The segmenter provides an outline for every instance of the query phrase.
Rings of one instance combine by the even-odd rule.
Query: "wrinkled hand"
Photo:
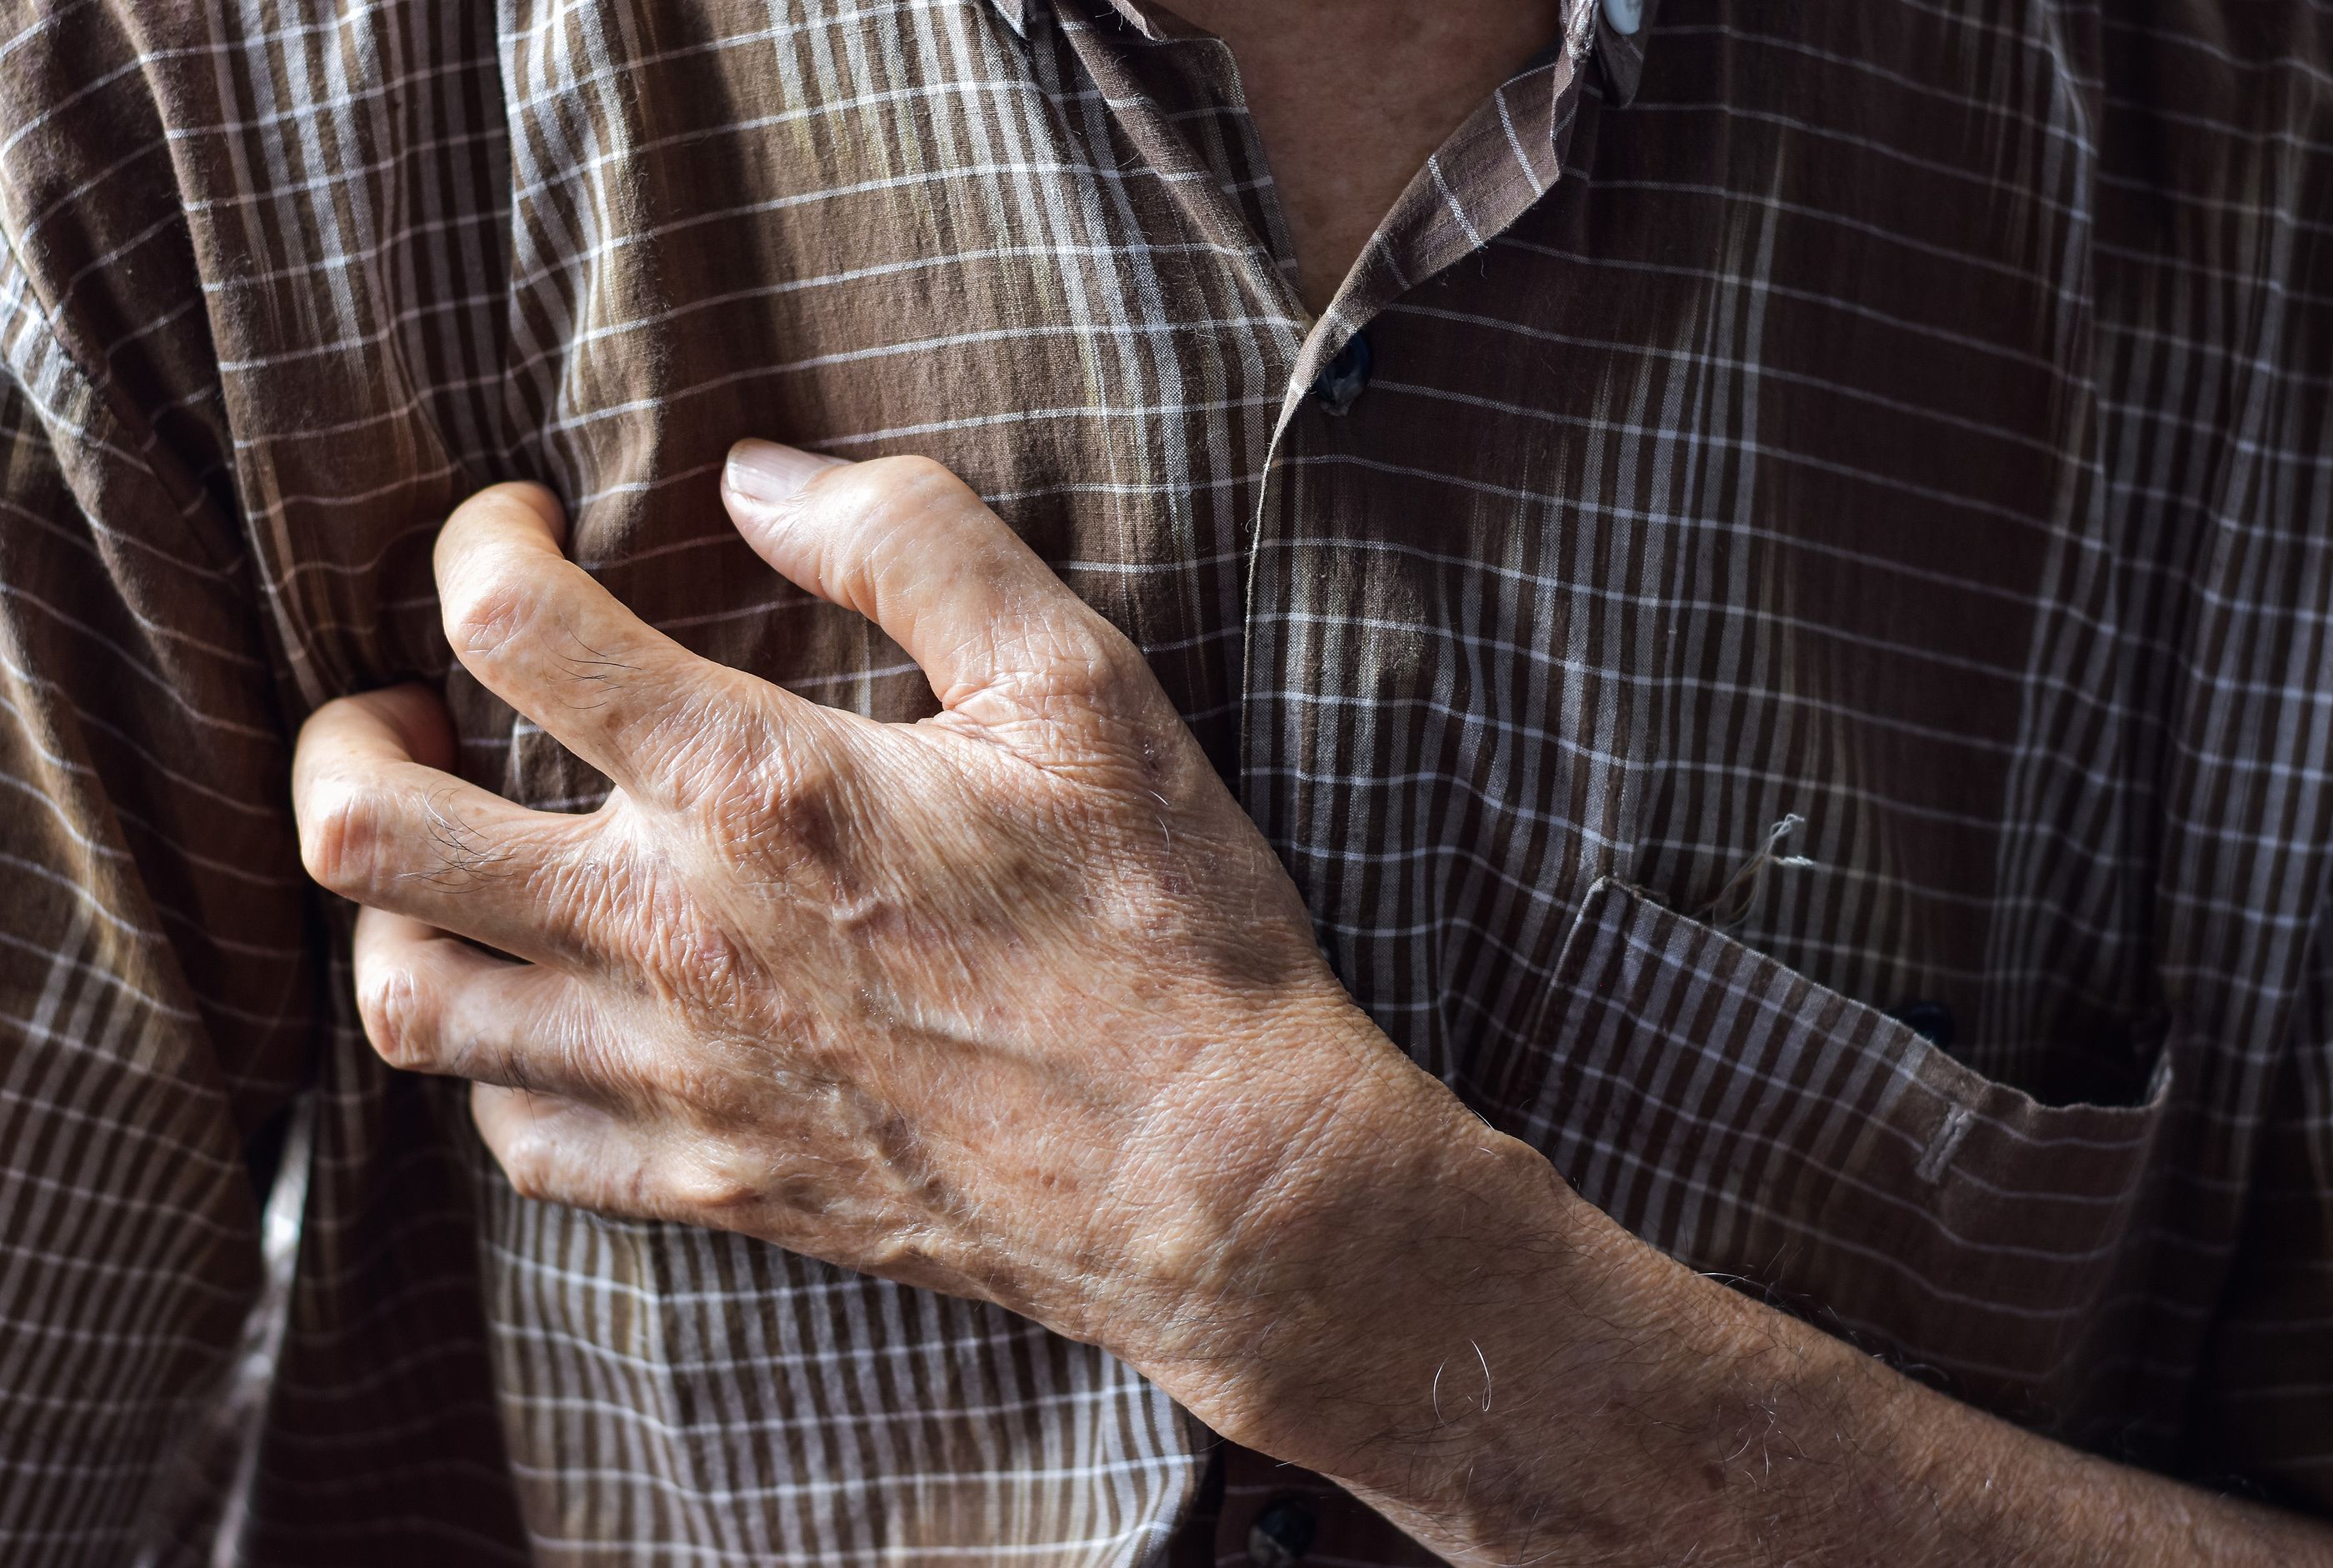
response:
[[[750,443],[725,487],[732,516],[766,562],[805,589],[872,616],[929,674],[945,711],[915,726],[868,722],[696,658],[645,625],[562,556],[556,505],[533,486],[498,486],[464,505],[439,538],[438,580],[454,650],[477,678],[613,780],[607,804],[588,817],[531,812],[456,780],[445,711],[417,686],[327,704],[302,729],[293,778],[305,861],[321,883],[361,903],[355,966],[367,1034],[393,1064],[473,1079],[477,1128],[521,1192],[609,1211],[738,1229],[842,1265],[1003,1304],[1120,1354],[1225,1437],[1335,1477],[1452,1563],[1852,1560],[2292,1562],[2324,1554],[2323,1528],[2072,1453],[1953,1403],[1857,1350],[1674,1264],[1583,1203],[1532,1149],[1493,1132],[1371,1027],[1326,971],[1292,884],[1215,777],[1136,652],[945,470],[909,459],[843,466]],[[1791,1462],[1752,1472],[1740,1457],[1755,1441]]]
[[[914,458],[843,464],[752,442],[730,464],[724,497],[744,537],[785,578],[873,619],[926,671],[944,711],[912,726],[872,723],[701,659],[646,625],[563,556],[557,505],[538,487],[500,485],[470,499],[446,523],[435,555],[448,639],[475,678],[614,782],[607,803],[588,816],[528,811],[450,776],[452,737],[434,694],[414,686],[331,702],[308,720],[295,758],[295,793],[305,863],[321,884],[361,904],[354,961],[366,1033],[393,1065],[475,1080],[475,1124],[520,1192],[603,1211],[736,1229],[848,1266],[1007,1305],[1153,1371],[1236,1354],[1265,1265],[1325,1176],[1315,1161],[1347,1096],[1364,1083],[1440,1093],[1363,1020],[1324,966],[1293,885],[1212,770],[1138,652],[946,470]]]

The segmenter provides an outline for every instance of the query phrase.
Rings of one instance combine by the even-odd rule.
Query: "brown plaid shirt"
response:
[[[1138,1563],[1176,1550],[1240,1563],[1255,1507],[1287,1488],[1328,1519],[1311,1562],[1395,1561],[1320,1486],[1234,1455],[1112,1359],[999,1311],[864,1278],[734,1236],[610,1220],[514,1198],[445,1087],[386,1072],[353,1026],[343,921],[301,878],[286,805],[287,736],[324,698],[447,668],[427,563],[438,520],[485,481],[537,476],[569,503],[576,553],[639,613],[705,652],[837,705],[905,719],[931,700],[896,646],[776,581],[732,534],[714,495],[725,445],[759,433],[849,456],[917,450],[952,465],[1138,642],[1303,891],[1339,974],[1397,1044],[1650,1241],[2014,1420],[2132,1461],[2333,1507],[2333,14],[2325,0],[1783,4],[1590,0],[1419,172],[1325,316],[1312,320],[1226,50],[1138,0],[6,1],[0,8],[0,1560],[12,1563]],[[455,672],[465,771],[530,803],[588,808],[607,786]]]

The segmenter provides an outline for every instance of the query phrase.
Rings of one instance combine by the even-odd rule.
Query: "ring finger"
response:
[[[379,909],[365,909],[356,923],[353,960],[360,1010],[369,1040],[389,1065],[414,1072],[459,1077],[521,1090],[541,1091],[604,1105],[625,1102],[632,1078],[626,1053],[583,982],[552,968],[492,957],[436,927]]]

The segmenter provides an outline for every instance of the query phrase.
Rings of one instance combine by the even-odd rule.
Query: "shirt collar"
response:
[[[1566,29],[1565,46],[1576,60],[1592,53],[1597,59],[1609,103],[1625,107],[1636,94],[1643,69],[1646,40],[1659,0],[1586,0],[1574,10]],[[1106,0],[1112,8],[1142,36],[1155,41],[1166,36],[1156,13],[1139,0]],[[1028,6],[1042,0],[990,0],[1015,33],[1025,34]]]
[[[1155,40],[1165,36],[1155,17],[1137,0],[1107,0],[1108,4],[1131,26],[1147,38]],[[1028,7],[1042,0],[991,0],[1014,32],[1024,34]]]

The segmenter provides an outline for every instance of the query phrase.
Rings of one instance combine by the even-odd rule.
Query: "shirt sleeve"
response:
[[[199,476],[185,472],[57,346],[0,245],[0,1561],[59,1564],[141,1560],[163,1542],[200,1538],[217,1499],[221,1446],[235,1440],[217,1417],[262,1272],[257,1198],[267,1138],[301,1076],[317,998],[312,905],[299,870],[287,797],[288,747],[245,566]]]

